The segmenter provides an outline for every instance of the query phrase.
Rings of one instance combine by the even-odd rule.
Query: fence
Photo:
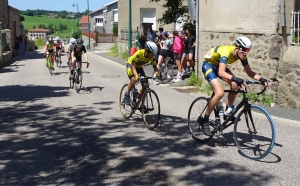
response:
[[[294,45],[300,45],[300,30],[299,25],[300,11],[292,11],[291,16],[292,14],[291,19],[291,44]]]
[[[118,37],[118,34],[112,34],[102,33],[98,33],[98,36],[97,43],[115,43]],[[94,38],[93,39],[95,38],[95,34],[94,32],[90,32],[90,38]],[[83,35],[87,37],[88,37],[88,31],[83,31]]]

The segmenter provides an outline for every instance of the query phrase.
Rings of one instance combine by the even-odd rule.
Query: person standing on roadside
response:
[[[19,38],[20,37],[16,36],[14,45],[15,55],[16,56],[20,55],[19,54]]]
[[[24,53],[24,51],[23,38],[21,34],[19,37],[19,45],[20,55],[23,55]]]
[[[172,31],[174,39],[173,44],[173,51],[174,59],[178,68],[178,70],[177,75],[175,80],[174,78],[174,82],[178,82],[182,81],[182,77],[181,76],[182,72],[181,59],[182,54],[184,50],[184,44],[181,38],[179,37],[178,32],[179,31]]]
[[[193,36],[190,29],[187,30],[188,42],[188,54],[187,58],[188,56],[187,67],[187,72],[190,73],[192,71],[193,72],[196,70],[194,68],[195,64],[193,58],[194,58],[195,50],[195,43],[196,39],[195,36]],[[192,70],[190,68],[191,66],[192,68]]]
[[[187,75],[186,69],[187,67],[187,60],[188,50],[188,46],[189,40],[187,36],[187,32],[186,31],[182,31],[181,33],[181,37],[183,40],[184,46],[184,50],[181,60],[182,69],[182,73],[181,75],[182,77]]]

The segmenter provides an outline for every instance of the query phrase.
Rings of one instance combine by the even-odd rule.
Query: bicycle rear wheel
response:
[[[144,122],[148,129],[153,130],[158,124],[160,117],[160,103],[157,95],[155,91],[151,90],[150,90],[148,91],[147,91],[143,98],[141,106],[140,105],[142,115]]]
[[[82,85],[82,79],[83,77],[81,69],[79,69],[78,72],[76,70],[75,80],[75,84],[76,92],[79,93]]]
[[[202,125],[201,127],[202,121],[205,115],[205,111],[208,103],[208,98],[204,97],[199,97],[195,99],[190,106],[188,114],[188,125],[193,138],[194,139],[197,141],[202,142],[206,142],[210,140],[213,136],[214,134],[214,132],[212,136],[206,136],[203,132]],[[208,122],[210,123],[210,130],[212,131],[214,127],[213,123],[212,122]]]
[[[126,119],[130,118],[133,113],[131,105],[126,105],[124,102],[124,97],[125,93],[128,89],[128,84],[124,84],[121,89],[120,93],[119,100],[120,111],[123,117]],[[131,99],[132,97],[132,96],[131,94]],[[132,93],[132,91],[130,92]]]
[[[165,83],[169,82],[173,79],[174,73],[174,69],[172,65],[170,64],[166,65],[168,66],[160,67],[163,68],[161,72],[161,74],[162,82]]]
[[[276,136],[276,130],[275,125],[271,117],[266,110],[258,106],[253,105],[247,110],[242,110],[238,115],[235,121],[234,126],[234,137],[235,143],[238,148],[240,153],[244,156],[251,159],[255,160],[259,160],[264,158],[271,152],[275,142]]]

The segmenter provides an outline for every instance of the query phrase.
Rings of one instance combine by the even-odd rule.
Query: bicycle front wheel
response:
[[[82,72],[80,69],[79,72],[76,72],[75,77],[75,85],[76,91],[78,94],[80,90],[82,85],[82,81],[83,75],[82,77]]]
[[[205,111],[207,107],[208,102],[208,98],[204,97],[199,97],[195,99],[190,106],[188,114],[188,125],[193,138],[195,140],[203,143],[208,141],[214,136],[206,136],[203,132],[202,125],[202,121],[205,115]],[[210,130],[212,131],[214,127],[213,126],[212,122],[208,122],[210,123]]]
[[[121,89],[120,93],[119,100],[120,111],[122,115],[125,119],[129,119],[133,113],[131,105],[127,105],[124,103],[124,99],[125,93],[128,89],[128,84],[124,84]],[[131,96],[132,98],[132,95]]]
[[[157,95],[155,91],[151,90],[150,90],[148,91],[147,91],[143,98],[141,106],[140,106],[143,119],[145,124],[148,129],[153,130],[158,124],[160,117],[160,103]]]
[[[235,143],[238,148],[240,153],[244,156],[251,159],[255,160],[259,160],[264,158],[271,152],[275,142],[276,136],[276,130],[275,125],[271,117],[266,110],[260,107],[255,105],[251,105],[251,107],[247,110],[245,109],[240,112],[237,117],[234,124],[234,137]]]

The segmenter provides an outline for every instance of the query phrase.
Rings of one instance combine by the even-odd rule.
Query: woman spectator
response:
[[[24,48],[23,42],[23,38],[21,34],[19,37],[19,45],[20,55],[23,55],[24,53],[24,49],[23,46]]]
[[[20,37],[16,36],[14,45],[15,55],[16,56],[20,55],[19,54],[19,38]]]
[[[182,77],[181,76],[182,72],[181,59],[182,54],[184,50],[184,44],[181,38],[179,37],[178,32],[179,31],[173,31],[173,38],[174,36],[173,45],[173,51],[174,59],[178,68],[177,76],[176,79],[174,79],[175,82],[179,82],[182,81]]]
[[[186,69],[187,67],[187,60],[188,50],[188,46],[189,40],[187,36],[187,32],[186,31],[182,31],[181,34],[181,38],[183,39],[184,45],[184,51],[182,55],[181,62],[182,68],[183,68],[181,76],[183,77],[183,76],[187,75]]]
[[[168,36],[168,32],[167,31],[163,31],[162,34],[162,40],[159,42],[161,50],[160,51],[158,59],[157,68],[159,69],[163,59],[166,59],[164,58],[169,57],[171,49],[173,43],[172,42],[169,38]]]
[[[188,55],[187,68],[187,72],[190,73],[190,67],[192,67],[192,72],[196,71],[195,70],[194,68],[195,64],[193,58],[194,58],[195,50],[195,44],[196,38],[192,35],[191,30],[188,29],[187,31],[188,41]]]

